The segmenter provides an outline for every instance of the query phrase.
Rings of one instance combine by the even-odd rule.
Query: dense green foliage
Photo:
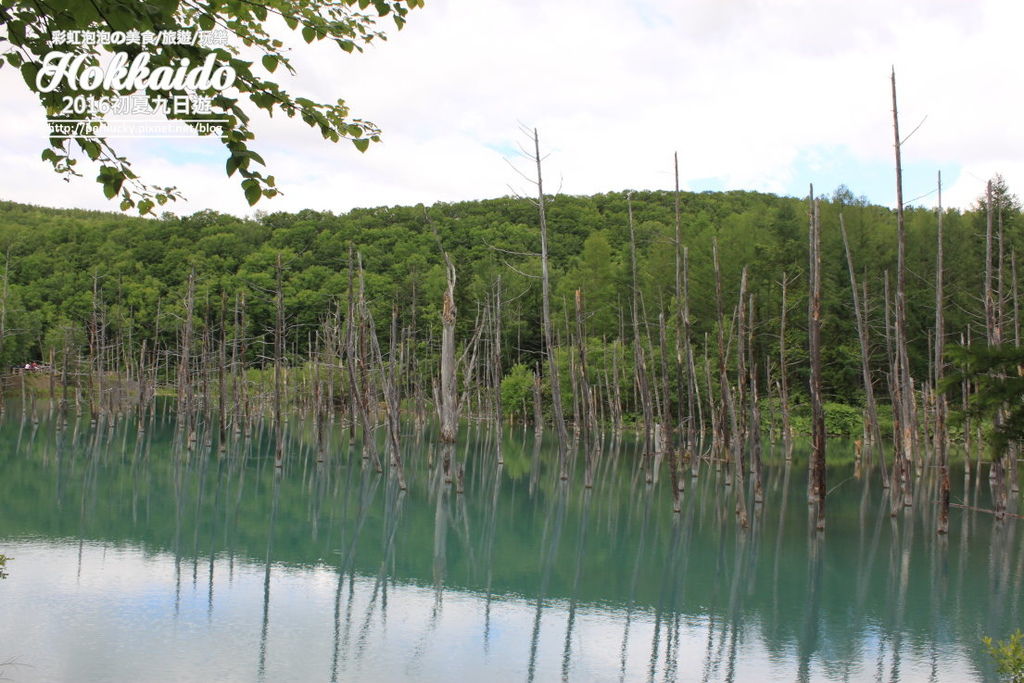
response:
[[[1005,676],[1007,680],[1017,683],[1024,681],[1024,634],[1018,629],[1006,641],[993,641],[991,637],[985,637],[983,641],[987,651],[997,662],[997,671]]]
[[[1002,455],[1011,443],[1020,442],[1024,437],[1024,404],[1021,399],[1024,395],[1024,349],[1007,344],[989,347],[978,344],[970,347],[956,347],[950,350],[949,356],[954,363],[955,371],[947,378],[946,391],[955,391],[964,382],[970,382],[977,390],[970,395],[965,415],[978,418],[990,427],[987,440],[995,455]]]
[[[105,337],[131,357],[143,339],[158,338],[162,349],[174,350],[183,314],[185,284],[191,267],[197,271],[196,338],[217,322],[223,292],[230,316],[237,295],[245,294],[248,363],[260,366],[267,358],[273,324],[274,261],[280,253],[284,264],[284,298],[288,322],[288,360],[295,366],[305,361],[312,332],[336,308],[344,314],[349,288],[349,247],[354,247],[365,267],[367,298],[386,350],[394,308],[400,330],[410,330],[427,388],[434,372],[445,272],[430,220],[457,267],[458,338],[462,344],[472,336],[476,319],[500,276],[503,305],[503,367],[511,372],[504,389],[506,411],[520,413],[529,400],[529,371],[538,363],[542,349],[537,218],[535,208],[526,200],[505,198],[421,207],[382,207],[339,214],[312,211],[260,214],[248,220],[206,211],[186,217],[134,218],[115,214],[0,203],[0,259],[7,257],[8,286],[3,300],[7,334],[0,357],[8,365],[60,354],[67,342],[87,350],[95,304],[106,323]],[[681,195],[681,234],[689,255],[690,301],[699,377],[706,352],[715,366],[712,240],[718,241],[727,318],[736,304],[740,270],[746,264],[756,303],[753,343],[764,397],[776,395],[782,277],[788,279],[787,348],[789,383],[798,408],[806,389],[807,201],[740,191]],[[589,371],[601,377],[617,362],[627,411],[633,410],[630,314],[629,226],[624,192],[590,196],[553,196],[548,207],[556,331],[565,349],[570,345],[574,289],[584,292]],[[885,355],[882,291],[886,271],[894,282],[896,247],[894,212],[859,200],[842,187],[822,204],[824,389],[827,402],[858,406],[862,401],[859,356],[846,262],[837,224],[843,213],[859,280],[867,283],[877,377],[884,377]],[[664,313],[668,332],[666,348],[673,361],[677,328],[673,194],[665,192],[633,193],[642,309],[649,367],[659,369],[658,315]],[[979,326],[984,248],[985,211],[945,212],[947,324],[950,341]],[[927,377],[934,312],[935,211],[911,208],[908,212],[908,324],[914,376]],[[1008,256],[1021,240],[1019,210],[1012,206],[1002,214]],[[858,416],[831,411],[835,421],[846,424]]]

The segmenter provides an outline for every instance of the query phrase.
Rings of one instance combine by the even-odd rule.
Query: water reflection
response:
[[[434,434],[407,426],[400,445],[409,490],[375,467],[361,435],[327,424],[322,450],[313,424],[289,420],[284,468],[273,467],[275,435],[265,430],[230,435],[224,449],[199,426],[194,441],[166,413],[156,412],[141,432],[135,420],[100,414],[95,422],[44,410],[34,416],[10,413],[0,427],[0,550],[17,558],[0,588],[6,618],[0,626],[0,661],[12,656],[33,668],[18,669],[18,679],[168,679],[443,680],[454,670],[467,677],[538,680],[982,680],[995,675],[979,645],[982,634],[1004,635],[1020,624],[1024,545],[1012,517],[1001,523],[973,510],[955,509],[948,537],[934,535],[936,480],[926,467],[916,483],[914,504],[890,516],[891,501],[870,466],[836,470],[826,535],[815,533],[804,493],[806,468],[765,449],[764,502],[753,506],[748,530],[736,525],[735,485],[727,468],[703,467],[685,489],[674,514],[671,477],[649,477],[630,439],[609,438],[595,445],[591,489],[582,455],[569,462],[570,480],[561,481],[552,443],[518,428],[498,433],[488,424],[466,429],[456,449],[434,446]],[[953,494],[975,509],[989,506],[987,484],[976,480]],[[451,462],[452,483],[445,482],[444,461]]]

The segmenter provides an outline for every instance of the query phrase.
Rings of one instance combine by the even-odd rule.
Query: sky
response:
[[[670,189],[673,185],[672,155],[678,153],[681,188],[694,191],[742,189],[805,197],[812,182],[817,193],[830,194],[841,184],[874,203],[895,206],[890,70],[896,69],[901,130],[903,143],[904,199],[914,205],[935,206],[936,172],[943,172],[943,205],[967,208],[983,193],[986,179],[999,172],[1019,195],[1024,191],[1024,100],[1019,49],[1024,3],[1008,0],[807,1],[803,0],[427,0],[425,8],[413,10],[403,31],[384,21],[390,39],[351,56],[328,44],[305,45],[296,33],[286,34],[297,76],[277,72],[285,89],[326,102],[344,98],[355,115],[377,123],[384,140],[362,155],[349,143],[329,144],[299,120],[254,113],[255,144],[284,194],[249,207],[235,178],[225,176],[225,149],[214,139],[132,139],[117,143],[146,182],[177,186],[187,199],[170,207],[178,215],[209,209],[240,215],[261,211],[331,210],[479,199],[534,192],[518,171],[530,171],[518,148],[529,143],[523,128],[539,130],[547,191],[580,195],[629,189]],[[0,67],[0,198],[49,206],[117,210],[88,173],[68,184],[39,159],[46,142],[45,115],[17,71]]]

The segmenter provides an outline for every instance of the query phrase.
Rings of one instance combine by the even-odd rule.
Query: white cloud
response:
[[[875,0],[860,3],[754,0],[626,3],[607,0],[549,2],[483,3],[466,0],[434,0],[411,14],[406,29],[361,55],[346,56],[329,45],[296,45],[293,58],[300,75],[288,86],[327,101],[343,96],[356,113],[381,125],[385,141],[362,156],[347,143],[327,144],[297,120],[256,116],[257,146],[284,188],[285,197],[258,205],[263,210],[328,209],[499,196],[521,182],[495,149],[519,143],[518,123],[540,128],[550,188],[580,194],[620,189],[671,187],[671,151],[679,150],[683,187],[700,187],[699,179],[718,178],[726,187],[797,193],[809,182],[794,165],[810,149],[844,148],[851,151],[848,185],[856,192],[870,184],[862,168],[891,166],[892,139],[888,76],[891,64],[897,67],[903,132],[928,118],[904,149],[905,161],[948,169],[949,203],[964,206],[977,197],[980,179],[1002,171],[1013,188],[1024,187],[1024,130],[1015,122],[1023,100],[1015,72],[1015,31],[1024,21],[1024,7],[1008,0],[887,3]],[[66,186],[37,159],[44,141],[41,114],[16,71],[0,69],[5,106],[0,118],[4,139],[1,176],[4,198],[55,205],[112,208],[89,178]],[[165,147],[134,144],[136,168],[153,182],[177,184],[191,200],[176,212],[207,208],[247,213],[236,179],[223,176],[223,156],[210,140],[184,143],[173,158],[160,158]],[[869,196],[874,201],[892,204],[892,196]]]

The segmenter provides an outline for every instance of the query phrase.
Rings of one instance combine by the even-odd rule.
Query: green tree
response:
[[[514,417],[525,418],[529,413],[532,402],[532,395],[534,380],[534,372],[524,364],[517,364],[511,368],[502,380],[500,388],[503,408],[505,413]]]
[[[945,381],[946,393],[955,393],[966,379],[977,388],[969,398],[968,411],[971,415],[993,424],[990,443],[994,455],[1002,455],[1011,442],[1024,440],[1024,361],[1024,349],[1012,345],[988,346],[978,344],[969,346],[951,348],[947,354],[955,367]]]
[[[277,112],[300,119],[332,143],[347,138],[362,152],[380,139],[380,129],[369,121],[353,117],[344,100],[324,104],[290,93],[271,77],[279,67],[295,74],[284,43],[269,32],[268,20],[278,17],[307,43],[329,40],[346,52],[361,51],[364,44],[387,39],[376,23],[389,15],[400,30],[410,9],[424,5],[422,0],[309,0],[301,3],[290,0],[160,0],[152,3],[127,0],[92,0],[88,2],[13,0],[0,4],[0,66],[17,67],[51,120],[73,120],[83,115],[69,112],[66,104],[78,97],[108,98],[119,93],[107,79],[96,88],[84,88],[81,79],[60,78],[51,89],[44,68],[48,53],[63,50],[84,59],[83,68],[99,66],[101,58],[113,52],[123,52],[130,62],[143,55],[151,72],[162,67],[172,70],[186,64],[198,67],[210,59],[233,70],[236,98],[213,83],[194,89],[197,95],[211,98],[212,111],[208,114],[166,112],[167,118],[184,120],[202,135],[201,121],[226,120],[221,141],[227,152],[226,173],[241,176],[241,186],[249,205],[278,193],[274,177],[257,168],[265,165],[261,156],[249,146],[255,137],[243,99],[270,114]],[[83,156],[99,164],[98,180],[108,198],[120,197],[122,211],[134,207],[143,215],[181,195],[173,187],[150,186],[135,174],[129,161],[103,136],[77,135],[70,137],[51,137],[41,156],[59,173],[69,177],[83,175],[75,168]],[[229,31],[236,44],[102,45],[58,45],[55,37],[69,31],[148,32],[176,31],[185,27]],[[159,99],[188,95],[185,87],[155,88],[150,80],[144,93],[153,107],[159,106]],[[245,57],[252,52],[260,56],[259,68]],[[102,119],[101,110],[89,117]]]
[[[613,252],[605,231],[600,230],[592,233],[584,240],[581,252],[576,266],[564,280],[560,295],[568,301],[573,300],[574,290],[578,288],[583,291],[585,304],[588,315],[588,334],[592,336],[614,335],[617,329],[615,273],[613,261]]]
[[[1018,629],[1006,641],[993,641],[991,637],[982,638],[987,651],[996,661],[997,671],[1013,683],[1019,683],[1024,682],[1024,634]]]

